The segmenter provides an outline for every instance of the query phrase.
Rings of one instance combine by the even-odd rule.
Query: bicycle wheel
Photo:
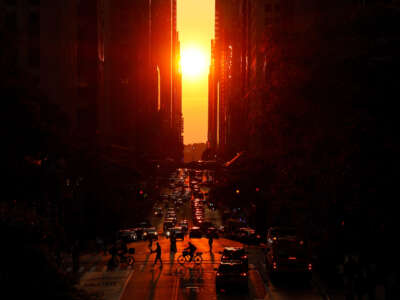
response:
[[[132,265],[134,262],[134,258],[132,256],[128,256],[127,259],[127,263],[128,265]]]
[[[200,256],[196,256],[194,259],[195,264],[201,264],[202,262],[202,257]]]
[[[177,259],[178,263],[182,265],[186,262],[186,260],[184,256],[182,255],[180,255]]]

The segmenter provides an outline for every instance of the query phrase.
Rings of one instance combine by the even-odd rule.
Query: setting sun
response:
[[[202,75],[206,72],[208,67],[207,62],[206,55],[200,49],[192,47],[193,48],[187,48],[182,50],[181,57],[181,64],[182,72],[183,76],[188,77],[195,78]]]

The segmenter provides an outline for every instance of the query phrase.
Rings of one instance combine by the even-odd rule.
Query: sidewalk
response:
[[[107,263],[111,256],[110,254],[104,255],[103,251],[99,252],[85,253],[79,256],[79,271],[74,274],[72,264],[72,257],[70,253],[63,253],[64,256],[62,266],[58,269],[63,274],[73,280],[75,287],[97,296],[105,300],[118,300],[123,290],[124,286],[133,270],[133,268],[126,265],[122,264],[116,269],[112,271],[108,271],[107,267]]]

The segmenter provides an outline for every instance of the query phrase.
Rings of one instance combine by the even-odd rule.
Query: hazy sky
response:
[[[188,144],[202,142],[206,142],[207,138],[208,99],[208,74],[211,46],[211,40],[214,36],[214,20],[215,0],[178,0],[177,23],[181,45],[181,53],[188,48],[196,48],[202,51],[206,55],[207,61],[207,65],[204,72],[196,78],[190,78],[183,76],[182,81],[182,108],[184,120],[184,144]]]

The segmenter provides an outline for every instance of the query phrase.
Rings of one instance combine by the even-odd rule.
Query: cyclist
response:
[[[195,252],[197,248],[189,241],[188,243],[188,247],[183,250],[188,251],[189,251],[190,258],[189,262],[191,262],[193,258]]]

